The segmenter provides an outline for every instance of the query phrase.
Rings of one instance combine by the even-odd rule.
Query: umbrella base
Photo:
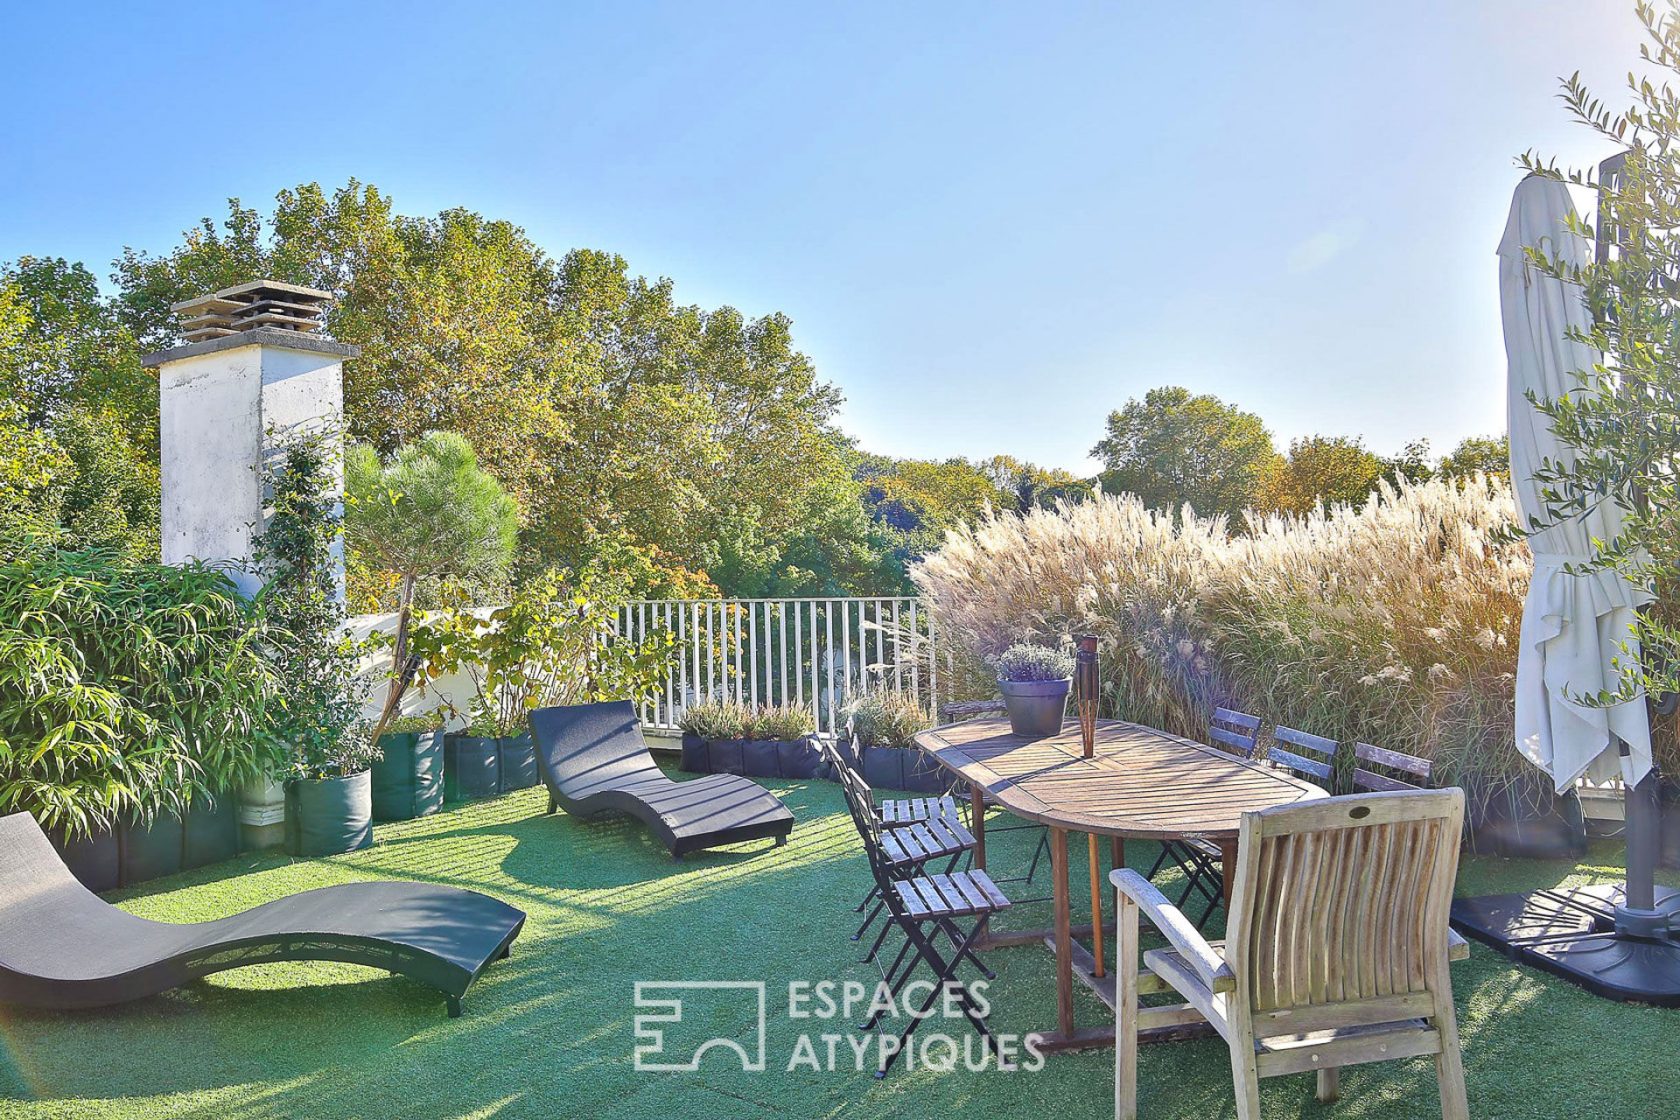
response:
[[[1625,913],[1624,887],[1615,884],[1458,899],[1452,904],[1451,924],[1465,935],[1493,947],[1513,959],[1534,966],[1609,999],[1680,1008],[1680,942],[1672,935],[1654,940],[1617,934],[1618,911]],[[1656,893],[1656,910],[1668,915],[1680,914],[1680,890],[1660,887]]]

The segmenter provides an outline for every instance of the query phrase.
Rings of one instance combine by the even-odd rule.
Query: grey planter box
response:
[[[451,801],[481,799],[495,796],[501,791],[499,742],[495,739],[451,734],[446,740],[444,774],[446,799]]]
[[[117,888],[121,881],[121,843],[119,834],[116,830],[100,829],[88,836],[71,839],[58,832],[49,833],[49,837],[71,871],[80,882],[91,891],[102,892]]]

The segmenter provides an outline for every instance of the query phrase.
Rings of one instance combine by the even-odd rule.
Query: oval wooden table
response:
[[[986,934],[982,947],[1044,942],[1057,957],[1058,1023],[1054,1031],[1039,1032],[1039,1048],[1050,1052],[1113,1044],[1113,1025],[1080,1029],[1074,1023],[1073,980],[1077,977],[1113,1008],[1114,978],[1101,965],[1103,925],[1095,837],[1109,836],[1112,866],[1124,866],[1124,839],[1172,840],[1203,839],[1221,847],[1228,895],[1242,813],[1328,796],[1325,791],[1290,774],[1166,732],[1123,721],[1098,721],[1093,758],[1084,758],[1078,724],[1069,720],[1059,736],[1032,740],[1012,735],[1007,720],[986,718],[935,728],[917,735],[915,744],[970,787],[977,867],[985,868],[984,810],[988,801],[1016,816],[1048,826],[1052,861],[1054,928]],[[1075,928],[1070,909],[1068,832],[1088,833],[1091,839],[1093,922]],[[1182,1036],[1192,1017],[1181,1008],[1145,1008],[1139,1017],[1143,1041]],[[1094,952],[1077,941],[1090,935]]]

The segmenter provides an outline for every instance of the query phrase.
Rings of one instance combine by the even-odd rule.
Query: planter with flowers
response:
[[[1043,738],[1059,734],[1062,728],[1075,665],[1074,657],[1064,651],[1030,644],[1018,644],[1008,649],[996,659],[998,686],[1004,700],[1014,734],[1028,738]]]
[[[683,731],[681,768],[689,772],[738,774],[755,777],[807,779],[827,776],[827,769],[814,738],[815,722],[810,712],[802,707],[765,705],[755,708],[735,702],[713,701],[691,706],[678,723]]]
[[[892,691],[876,691],[854,700],[845,708],[850,734],[840,748],[872,788],[935,795],[946,793],[951,776],[914,745],[914,735],[934,725],[931,717],[914,698]]]

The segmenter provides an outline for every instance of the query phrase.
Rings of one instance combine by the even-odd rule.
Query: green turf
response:
[[[483,890],[527,911],[530,918],[510,960],[493,965],[468,995],[464,1018],[446,1019],[441,997],[406,980],[342,964],[286,964],[251,967],[124,1007],[72,1014],[0,1011],[0,1117],[597,1117],[608,1120],[684,1117],[1099,1117],[1111,1115],[1110,1051],[1051,1057],[1039,1072],[900,1070],[882,1084],[862,1073],[785,1070],[799,1034],[845,1031],[844,1024],[789,1019],[785,993],[788,980],[873,979],[848,937],[866,871],[834,785],[770,782],[799,820],[788,848],[753,845],[675,863],[630,823],[587,823],[543,815],[544,795],[536,789],[378,830],[378,844],[363,853],[317,861],[254,856],[149,884],[121,895],[122,906],[149,918],[186,921],[216,916],[309,887],[373,877],[411,878]],[[1666,1113],[1680,1072],[1680,1013],[1608,1004],[1479,949],[1455,971],[1472,1114],[1479,1117],[1643,1116]],[[768,1072],[744,1073],[733,1054],[712,1053],[696,1073],[638,1073],[632,1066],[635,980],[765,980],[769,986]],[[1432,1064],[1410,1061],[1345,1070],[1342,1103],[1330,1111],[1313,1102],[1309,1075],[1263,1082],[1262,1103],[1267,1117],[1436,1117]],[[1216,1041],[1147,1047],[1139,1063],[1143,1116],[1205,1120],[1234,1114],[1225,1051]],[[1054,1014],[1052,959],[1034,946],[992,952],[994,1028],[1011,1033],[1049,1025]],[[1615,845],[1605,845],[1583,866],[1469,859],[1459,889],[1475,892],[1617,878]],[[699,1005],[671,1037],[696,1038],[696,1029],[753,1042],[752,1015],[717,1002]],[[1027,832],[994,836],[994,870],[1026,855]],[[1040,904],[1010,914],[1008,924],[1045,924]],[[1098,1023],[1107,1012],[1081,991],[1077,1014]],[[1133,865],[1153,857],[1149,845],[1133,845]]]

